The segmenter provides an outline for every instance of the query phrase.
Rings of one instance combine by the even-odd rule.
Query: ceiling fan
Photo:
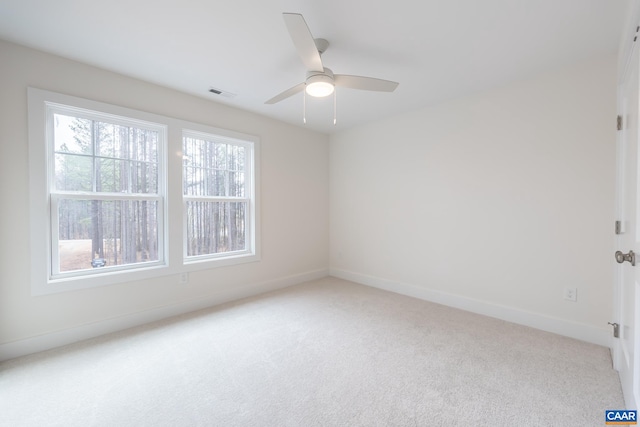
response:
[[[307,70],[306,80],[288,89],[265,102],[265,104],[274,104],[292,96],[304,90],[309,95],[315,97],[323,97],[333,94],[336,86],[354,89],[385,92],[393,92],[399,83],[391,81],[368,77],[338,74],[334,74],[330,69],[324,67],[320,56],[330,46],[328,41],[320,38],[314,39],[302,15],[295,13],[283,13],[284,21],[298,53]]]

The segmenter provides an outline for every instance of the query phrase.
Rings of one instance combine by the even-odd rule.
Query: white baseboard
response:
[[[69,344],[91,338],[179,315],[240,299],[291,286],[308,281],[322,278],[329,275],[328,268],[254,284],[250,284],[220,291],[204,297],[126,315],[76,327],[8,343],[0,344],[0,361],[7,360]]]
[[[612,348],[612,338],[608,329],[600,329],[589,325],[532,312],[443,292],[404,283],[400,283],[339,269],[330,269],[330,275],[342,279],[440,304],[534,328],[607,347]]]

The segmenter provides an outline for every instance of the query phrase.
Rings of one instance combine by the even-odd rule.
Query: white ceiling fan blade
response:
[[[313,37],[302,15],[291,13],[283,13],[284,21],[298,53],[302,61],[308,70],[322,72],[324,71],[322,61]]]
[[[305,87],[305,83],[303,82],[291,88],[286,90],[265,102],[265,104],[274,104],[283,100],[298,93],[303,91]]]
[[[392,92],[395,90],[399,83],[397,82],[374,78],[361,76],[343,75],[336,74],[334,77],[335,86],[339,86],[354,89],[373,91]]]

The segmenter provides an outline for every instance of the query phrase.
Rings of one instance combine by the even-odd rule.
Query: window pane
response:
[[[92,154],[92,121],[87,119],[78,118],[60,114],[54,114],[54,148],[56,152],[60,152],[84,154]]]
[[[132,180],[129,188],[132,193],[158,193],[158,181],[157,183],[158,172],[156,163],[140,162],[132,162]]]
[[[247,203],[243,202],[199,202],[189,201],[187,205],[187,256],[194,256],[246,250],[245,236],[245,226]]]
[[[244,170],[245,148],[240,146],[233,146],[232,152],[229,158],[229,169],[231,170],[240,171]]]
[[[98,159],[96,165],[96,179],[97,183],[96,188],[96,192],[120,192],[124,191],[123,178],[129,175],[127,168],[128,163],[113,159]]]
[[[92,191],[92,157],[70,154],[56,154],[54,159],[55,165],[55,189],[62,191]]]
[[[186,137],[183,140],[183,190],[185,195],[195,196],[234,197],[244,197],[245,193],[244,171],[246,151],[244,147],[196,138]]]
[[[54,136],[56,183],[56,190],[71,191],[119,192],[134,193],[158,193],[158,150],[159,132],[150,130],[58,114],[54,114]]]
[[[195,196],[225,196],[227,184],[227,171],[215,169],[207,169],[199,167],[188,167],[184,166],[184,194]]]
[[[157,164],[144,162],[135,162],[116,159],[110,159],[100,158],[97,162],[96,171],[96,192],[116,192],[139,193],[157,193],[158,189],[157,184],[158,171],[157,170]]]
[[[58,213],[59,223],[59,260],[60,272],[64,272],[131,264],[158,260],[158,201],[123,201],[85,200],[60,200]]]
[[[224,168],[226,157],[226,145],[207,140],[187,137],[183,138],[183,154],[186,161],[187,159],[190,166],[203,168]]]
[[[95,126],[98,131],[99,137],[96,143],[96,152],[98,156],[129,160],[135,160],[157,162],[158,132],[154,131],[102,122],[95,122]]]
[[[245,197],[244,188],[244,172],[229,172],[229,196],[236,197]]]

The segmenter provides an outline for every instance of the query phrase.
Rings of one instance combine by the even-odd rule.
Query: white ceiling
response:
[[[326,38],[332,44],[323,56],[324,65],[337,73],[363,75],[401,82],[394,93],[368,92],[339,88],[337,94],[338,124],[333,126],[333,98],[307,99],[307,127],[329,133],[531,76],[543,71],[615,52],[618,47],[628,0],[327,0],[111,0],[102,2],[83,0],[1,0],[0,5],[0,38],[25,45],[302,126],[302,93],[274,105],[264,105],[266,100],[304,80],[306,70],[298,57],[283,21],[282,12],[303,13],[314,37]],[[225,98],[207,92],[212,87],[236,94],[236,98]]]

